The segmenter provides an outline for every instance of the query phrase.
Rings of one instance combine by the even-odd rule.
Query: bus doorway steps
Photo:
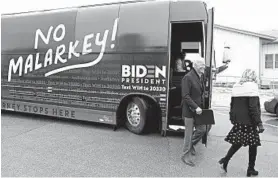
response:
[[[184,136],[185,127],[184,126],[170,125],[169,125],[167,129],[167,135],[170,136]]]
[[[180,117],[174,116],[172,116],[168,118],[168,125],[171,125],[184,126],[184,122],[182,118]]]

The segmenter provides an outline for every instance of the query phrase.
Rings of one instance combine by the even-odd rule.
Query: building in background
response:
[[[226,70],[217,75],[216,79],[216,83],[233,83],[237,81],[240,77],[243,71],[248,68],[254,69],[258,74],[261,85],[269,86],[276,82],[278,83],[278,41],[276,36],[265,32],[263,33],[257,33],[239,29],[224,26],[220,25],[215,25],[214,38],[215,52],[216,66],[222,65],[222,61],[224,46],[226,45],[230,46],[231,50],[231,55],[232,61],[229,66]]]
[[[277,38],[275,41],[268,42],[264,44],[263,43],[262,53],[262,57],[263,59],[261,67],[262,75],[261,77],[263,86],[264,85],[278,85],[278,80],[277,82],[278,74],[278,30],[273,30],[269,31],[264,31],[260,33],[267,34],[273,36]]]

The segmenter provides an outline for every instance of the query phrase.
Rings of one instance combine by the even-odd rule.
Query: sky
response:
[[[278,30],[278,0],[204,0],[208,5],[210,7],[215,7],[215,23],[221,25],[257,32],[268,30]],[[51,9],[77,6],[84,5],[97,4],[111,2],[117,2],[120,0],[1,0],[1,14],[6,13],[23,12],[36,10]]]

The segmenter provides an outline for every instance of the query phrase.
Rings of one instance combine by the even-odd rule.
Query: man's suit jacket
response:
[[[194,68],[184,76],[181,83],[182,103],[181,101],[182,111],[182,118],[187,117],[191,118],[194,117],[195,111],[197,108],[198,107],[203,108],[204,100],[204,84],[197,73]]]

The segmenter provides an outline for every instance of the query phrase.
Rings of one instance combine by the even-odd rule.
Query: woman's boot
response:
[[[260,172],[256,171],[254,167],[255,167],[255,163],[257,154],[257,146],[249,146],[249,163],[247,171],[247,177],[249,177],[253,175],[253,176],[257,176],[259,173]]]
[[[226,173],[227,171],[227,167],[229,160],[225,157],[223,158],[219,161],[219,164],[223,167],[221,167]]]
[[[232,145],[229,150],[226,156],[219,161],[219,164],[221,164],[222,168],[226,173],[227,171],[227,166],[229,161],[232,157],[241,147],[241,145]]]

